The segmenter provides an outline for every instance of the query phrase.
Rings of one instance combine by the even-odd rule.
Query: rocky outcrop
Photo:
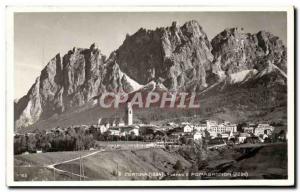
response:
[[[246,33],[241,29],[233,28],[225,30],[209,41],[204,31],[197,21],[190,21],[180,26],[174,21],[170,27],[164,27],[153,30],[141,29],[131,36],[127,35],[122,45],[106,59],[96,44],[92,44],[89,49],[74,48],[64,55],[57,54],[47,65],[25,96],[15,102],[15,128],[31,125],[38,121],[83,105],[92,99],[106,92],[133,92],[137,90],[142,91],[153,82],[165,90],[170,90],[207,93],[212,92],[214,96],[223,91],[229,86],[233,90],[236,84],[257,84],[262,85],[252,89],[265,89],[277,87],[284,89],[286,85],[286,48],[280,39],[268,32],[261,31],[255,34]],[[262,82],[258,79],[266,79]],[[139,89],[146,85],[143,89]]]
[[[255,34],[245,33],[241,27],[241,29],[235,28],[231,28],[225,30],[212,39],[211,43],[213,48],[212,53],[214,56],[214,61],[212,65],[212,72],[217,75],[221,79],[228,75],[239,72],[245,70],[257,69],[259,72],[267,67],[269,62],[277,66],[286,73],[286,48],[280,39],[269,32],[261,31]]]
[[[172,26],[164,28],[158,28],[155,30],[151,30],[141,29],[131,36],[128,35],[123,43],[116,52],[116,60],[122,70],[136,81],[142,84],[145,84],[153,80],[159,79],[169,89],[177,89],[186,86],[189,82],[194,81],[199,82],[199,88],[202,89],[207,86],[206,77],[206,73],[210,68],[213,57],[211,53],[211,45],[204,31],[197,21],[190,21],[181,26],[179,26],[176,22],[172,22]]]
[[[18,127],[30,125],[41,119],[47,118],[54,114],[58,114],[67,110],[73,107],[80,106],[84,104],[92,98],[104,92],[129,92],[134,90],[139,84],[130,79],[127,75],[120,71],[118,64],[110,57],[106,62],[104,54],[103,56],[96,44],[92,44],[89,49],[74,48],[62,57],[58,54],[52,59],[42,71],[41,74],[26,95],[17,102],[15,104],[15,121],[16,127]]]

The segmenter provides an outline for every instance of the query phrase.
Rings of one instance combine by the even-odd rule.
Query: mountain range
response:
[[[213,39],[209,40],[204,30],[197,21],[193,20],[185,23],[181,26],[174,21],[169,27],[161,27],[154,30],[147,30],[142,28],[132,35],[127,35],[122,45],[107,57],[101,53],[100,49],[95,42],[88,48],[79,48],[75,47],[63,55],[58,54],[49,61],[26,95],[14,103],[15,128],[20,129],[28,127],[36,127],[55,126],[50,121],[66,126],[72,123],[87,123],[91,118],[80,121],[79,114],[96,114],[89,112],[100,110],[99,106],[95,107],[93,103],[97,97],[106,92],[129,93],[144,90],[154,83],[161,86],[167,91],[173,91],[196,92],[200,97],[201,106],[199,110],[192,112],[205,117],[216,116],[235,121],[239,119],[264,120],[272,120],[286,121],[287,95],[287,49],[281,40],[270,32],[262,31],[252,34],[244,32],[243,28],[228,28],[216,35]]]

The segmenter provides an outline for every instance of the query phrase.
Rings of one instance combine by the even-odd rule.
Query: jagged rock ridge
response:
[[[198,89],[202,89],[207,86],[206,77],[206,73],[210,68],[213,57],[211,53],[211,45],[204,31],[197,21],[192,20],[180,26],[175,22],[173,22],[171,27],[159,28],[152,30],[141,29],[131,36],[127,36],[124,42],[116,52],[116,60],[122,70],[138,82],[144,85],[154,79],[162,81],[165,86],[169,89],[177,89],[186,85],[192,81],[197,81],[199,85]]]
[[[213,71],[212,72],[222,78],[225,76],[245,70],[249,70],[254,69],[260,71],[268,67],[269,62],[277,66],[286,73],[286,48],[283,44],[281,40],[277,37],[268,32],[262,31],[255,34],[245,33],[242,28],[231,28],[225,30],[212,39],[211,43],[213,48],[212,53],[215,57],[212,67]]]
[[[74,107],[83,105],[92,98],[108,91],[119,92],[133,92],[150,82],[157,82],[170,90],[193,91],[201,93],[208,90],[215,90],[211,88],[221,81],[225,84],[239,84],[243,81],[258,82],[250,78],[261,78],[265,74],[272,74],[272,79],[276,79],[276,82],[280,82],[281,87],[286,87],[286,77],[283,78],[286,72],[286,48],[280,39],[270,33],[261,31],[256,34],[250,34],[236,28],[227,29],[219,34],[210,42],[201,26],[195,21],[190,21],[181,26],[174,22],[168,27],[151,30],[141,29],[131,36],[127,36],[122,45],[106,59],[99,49],[96,44],[92,44],[89,49],[74,48],[62,57],[59,53],[52,59],[42,71],[40,76],[25,96],[15,103],[15,123],[16,127],[28,126],[42,119],[46,119],[55,114],[70,110]],[[223,84],[219,90],[225,90]],[[271,84],[271,80],[263,84]],[[267,85],[259,88],[268,88]],[[279,74],[281,78],[276,78]],[[275,87],[273,83],[271,87]]]
[[[118,64],[110,58],[106,61],[104,55],[102,55],[98,47],[93,43],[89,49],[74,48],[62,57],[58,54],[52,59],[42,71],[41,74],[26,95],[19,100],[15,105],[15,121],[16,127],[18,127],[30,125],[41,119],[47,118],[54,114],[58,114],[67,110],[75,106],[79,106],[84,104],[92,98],[104,92],[129,92],[134,90],[139,84],[130,79],[127,75],[120,71]]]

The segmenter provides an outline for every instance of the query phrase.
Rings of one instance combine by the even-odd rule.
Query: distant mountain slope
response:
[[[232,83],[231,76],[225,79],[212,85],[200,93],[197,97],[200,107],[199,109],[171,109],[167,108],[161,109],[159,105],[155,105],[150,108],[141,108],[135,107],[133,112],[135,121],[138,119],[145,122],[164,121],[164,122],[173,121],[172,118],[181,119],[190,116],[192,121],[198,121],[202,119],[213,118],[213,119],[226,120],[237,123],[245,121],[251,121],[255,122],[264,121],[286,123],[287,115],[287,99],[286,78],[275,67],[267,72],[263,71],[259,73],[245,75],[246,79],[241,81]],[[73,125],[79,125],[84,124],[89,125],[98,123],[98,119],[102,117],[123,117],[126,111],[122,107],[117,110],[113,109],[105,109],[101,108],[92,101],[91,101],[80,107],[76,107],[69,111],[64,112],[59,115],[55,115],[47,119],[38,121],[33,125],[26,128],[19,129],[20,132],[32,131],[35,129],[50,129],[57,126],[66,127]],[[153,91],[160,93],[160,91],[167,91],[156,86],[156,82],[151,82],[140,89],[130,94],[140,92],[143,94],[147,94]]]
[[[68,126],[72,124],[89,123],[96,122],[101,115],[114,113],[107,113],[94,104],[95,98],[99,98],[105,92],[128,93],[131,98],[134,93],[141,92],[148,93],[152,91],[161,92],[181,92],[196,93],[200,96],[201,106],[199,110],[191,110],[194,112],[180,111],[178,113],[197,114],[207,117],[224,113],[228,118],[241,119],[246,119],[259,114],[263,117],[275,112],[281,119],[285,118],[287,98],[286,62],[287,56],[286,48],[280,39],[268,32],[261,31],[254,34],[245,33],[242,29],[232,28],[226,29],[209,41],[203,29],[197,21],[189,21],[180,26],[174,21],[170,27],[158,28],[154,30],[141,29],[132,35],[128,35],[121,46],[107,58],[102,54],[96,44],[92,44],[89,49],[74,48],[62,57],[59,53],[49,62],[26,95],[15,102],[15,128],[32,127]],[[152,116],[144,117],[148,113],[144,111],[136,115],[142,118],[146,119]],[[162,119],[177,112],[168,112],[164,115],[159,109]],[[154,113],[152,119],[158,119]],[[156,110],[149,109],[149,114]]]
[[[286,123],[287,113],[287,85],[286,87],[287,80],[285,76],[274,67],[272,70],[268,71],[264,70],[260,72],[250,72],[243,77],[234,81],[232,81],[232,77],[228,77],[222,81],[215,84],[200,93],[200,107],[202,110],[202,114],[212,117],[219,117],[234,121],[232,122],[250,121],[265,121]]]

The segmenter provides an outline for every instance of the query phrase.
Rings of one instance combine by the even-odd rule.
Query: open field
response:
[[[200,163],[197,170],[193,169],[195,161],[191,157],[188,148],[185,153],[174,150],[173,152],[158,148],[136,149],[127,150],[119,149],[105,151],[60,152],[22,155],[15,156],[15,178],[17,181],[24,180],[81,180],[119,180],[143,180],[176,179],[267,179],[283,179],[287,178],[287,147],[286,143],[277,143],[273,144],[253,145],[246,147],[224,147],[216,149],[209,149],[205,160]],[[181,172],[186,173],[200,172],[223,173],[242,173],[247,175],[240,177],[225,177],[221,176],[207,177],[182,177],[172,176],[176,171],[174,167],[177,161],[180,161],[182,168]],[[79,159],[80,153],[83,158]]]
[[[81,155],[79,154],[84,155],[90,153],[90,151],[68,151],[64,152],[56,152],[38,153],[19,155],[15,155],[14,161],[14,165],[17,166],[44,166],[46,165],[58,163],[63,161],[78,157]]]
[[[82,159],[84,174],[86,176],[85,180],[108,180],[121,179],[125,180],[144,179],[158,179],[162,177],[160,175],[152,176],[143,175],[139,176],[131,176],[125,175],[133,172],[140,173],[161,174],[174,172],[174,165],[178,159],[186,169],[191,166],[191,163],[184,159],[183,157],[176,153],[171,153],[162,149],[152,148],[148,149],[126,150],[104,151]],[[53,153],[36,154],[20,155],[15,157],[15,180],[55,180],[80,180],[80,177],[75,176],[75,174],[80,174],[80,162],[78,159],[66,163],[58,164],[61,162],[74,158],[79,157],[79,153],[65,152],[51,152]],[[60,170],[64,170],[66,173],[56,172],[46,167],[48,162],[48,165],[56,163],[55,168]],[[93,152],[83,151],[82,155]]]
[[[84,171],[89,180],[137,180],[154,179],[158,179],[161,177],[158,175],[154,176],[144,175],[136,175],[134,176],[128,175],[132,173],[145,174],[170,173],[174,172],[173,166],[174,166],[177,160],[181,161],[184,167],[189,167],[192,165],[178,154],[174,153],[170,153],[165,151],[161,149],[143,149],[139,150],[130,151],[126,150],[109,152],[103,152],[91,157],[84,159]],[[75,161],[67,164],[61,164],[57,166],[60,169],[71,171],[76,170],[79,175],[79,161]]]
[[[52,152],[35,154],[14,155],[14,177],[16,181],[42,181],[40,180],[46,181],[51,180],[49,181],[56,180],[73,180],[78,178],[71,176],[68,174],[60,174],[56,173],[51,169],[47,168],[48,165],[59,163],[67,160],[79,157],[81,155],[85,155],[92,152],[88,151],[72,151],[68,152]]]

